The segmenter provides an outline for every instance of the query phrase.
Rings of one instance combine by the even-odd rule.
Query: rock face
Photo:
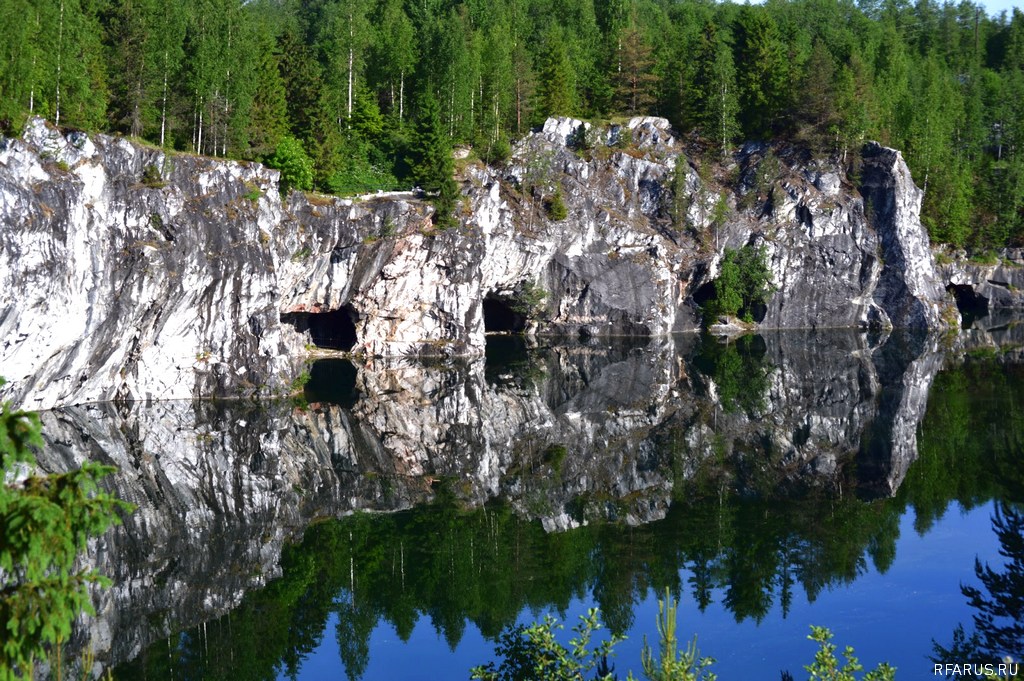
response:
[[[4,140],[0,149],[0,365],[11,385],[6,395],[31,408],[102,399],[168,399],[219,394],[245,394],[262,385],[281,381],[289,366],[281,343],[273,250],[266,247],[262,228],[282,223],[281,204],[267,197],[276,196],[277,175],[259,166],[163,154],[116,138],[60,133],[36,120],[27,128],[24,141]],[[150,167],[150,183],[141,180]]]
[[[111,490],[140,509],[89,548],[89,563],[114,580],[113,587],[98,594],[97,618],[88,621],[84,641],[105,662],[126,660],[173,630],[207,620],[236,606],[245,592],[278,575],[281,549],[317,518],[344,515],[358,510],[397,511],[432,499],[439,478],[469,507],[502,498],[524,517],[540,520],[547,530],[562,530],[608,517],[634,525],[661,519],[691,481],[713,479],[738,494],[775,497],[804,493],[841,494],[852,479],[861,495],[893,495],[916,454],[916,431],[924,415],[929,387],[943,360],[935,336],[816,332],[775,333],[753,338],[737,357],[737,346],[690,336],[609,347],[607,343],[508,351],[504,363],[477,359],[443,365],[390,361],[353,369],[348,380],[359,398],[332,403],[315,390],[337,388],[338,376],[321,382],[316,365],[308,409],[295,409],[287,402],[256,403],[247,401],[166,402],[124,410],[107,403],[44,412],[42,467],[61,471],[91,460],[117,466]]]
[[[464,172],[460,227],[442,232],[432,228],[432,207],[412,194],[393,193],[347,200],[294,193],[283,203],[276,190],[278,174],[258,165],[173,155],[111,137],[59,132],[38,120],[30,122],[22,140],[5,139],[0,146],[0,362],[9,382],[0,395],[30,409],[108,400],[129,401],[284,393],[313,345],[381,357],[481,354],[488,329],[570,336],[655,336],[696,329],[725,248],[765,245],[777,288],[760,325],[765,328],[882,327],[937,328],[949,297],[936,282],[926,236],[918,220],[920,197],[898,152],[867,146],[861,192],[848,184],[841,170],[826,163],[807,163],[751,145],[733,159],[738,182],[716,179],[715,171],[698,173],[663,119],[639,118],[605,132],[571,119],[554,119],[519,143],[505,170],[472,165]],[[553,221],[545,204],[563,198],[569,216]]]
[[[1008,320],[1003,317],[1013,316],[1024,308],[1024,252],[1020,249],[1007,249],[997,254],[991,262],[970,261],[964,252],[957,253],[952,259],[947,254],[938,268],[941,277],[947,284],[947,288],[954,296],[966,322],[970,321],[973,325],[985,328],[1004,325]]]

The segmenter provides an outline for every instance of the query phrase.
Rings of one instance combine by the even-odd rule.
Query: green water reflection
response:
[[[634,606],[652,589],[691,595],[704,611],[718,594],[737,621],[761,621],[776,603],[785,615],[796,594],[813,601],[824,590],[850,584],[871,567],[884,573],[894,561],[901,515],[912,509],[917,531],[928,532],[955,501],[969,509],[993,499],[1003,502],[1001,513],[1017,532],[1024,493],[1024,366],[976,356],[937,375],[918,439],[919,456],[893,498],[865,501],[855,496],[805,492],[796,500],[734,492],[735,461],[711,458],[696,475],[677,476],[671,509],[663,520],[635,527],[598,522],[563,533],[545,533],[539,522],[524,520],[502,503],[467,512],[449,484],[441,482],[435,504],[396,514],[360,514],[310,525],[302,542],[284,550],[282,578],[249,595],[228,615],[158,643],[115,674],[119,678],[265,679],[297,674],[302,661],[327,635],[336,637],[344,670],[353,678],[361,676],[370,661],[370,634],[384,621],[406,641],[420,617],[427,616],[451,648],[458,646],[469,621],[490,639],[514,622],[524,608],[566,610],[572,600],[592,596],[613,632],[625,632],[633,623]],[[762,376],[763,352],[749,342],[702,354],[703,372],[720,377],[720,386],[747,376]],[[731,393],[735,409],[755,412],[762,408],[763,391],[737,388]],[[1019,566],[1024,550],[1013,544]],[[324,631],[335,615],[336,631]],[[1010,590],[1020,600],[1020,582]]]

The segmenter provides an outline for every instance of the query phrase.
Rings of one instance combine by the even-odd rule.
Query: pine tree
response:
[[[279,67],[286,93],[287,117],[292,134],[307,141],[314,139],[314,122],[319,106],[320,92],[323,88],[322,68],[313,49],[303,42],[296,28],[289,27],[284,30],[278,39],[278,48],[280,56]]]
[[[107,32],[113,48],[110,58],[111,66],[111,103],[109,117],[115,129],[122,129],[135,136],[141,136],[143,132],[146,104],[149,98],[150,72],[146,60],[149,55],[148,42],[150,38],[151,16],[156,11],[147,0],[118,0],[107,22]]]
[[[807,63],[802,81],[802,95],[797,106],[796,114],[799,126],[797,134],[813,148],[820,150],[827,148],[829,141],[829,133],[837,123],[838,115],[837,108],[835,62],[822,40],[815,40],[810,58]]]

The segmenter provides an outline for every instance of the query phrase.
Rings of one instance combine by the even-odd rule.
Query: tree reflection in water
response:
[[[851,583],[871,568],[884,573],[893,563],[902,514],[913,507],[918,531],[923,533],[955,502],[968,509],[993,499],[1012,498],[1021,478],[1019,456],[1024,415],[1019,409],[1024,383],[1021,366],[974,361],[939,373],[918,438],[919,457],[894,497],[868,501],[841,491],[856,488],[862,474],[853,466],[838,472],[839,488],[785,485],[783,454],[757,433],[765,425],[747,417],[763,410],[773,380],[765,352],[753,341],[704,349],[686,372],[699,395],[702,382],[710,379],[734,407],[714,413],[697,402],[660,422],[649,436],[658,454],[649,460],[671,481],[672,503],[664,519],[633,527],[603,520],[591,510],[628,502],[587,491],[565,507],[590,523],[568,532],[547,533],[539,522],[522,517],[524,504],[497,502],[468,511],[457,481],[442,484],[431,505],[393,514],[358,514],[311,524],[301,543],[286,548],[282,558],[283,576],[262,590],[249,593],[231,613],[158,643],[116,673],[119,678],[267,678],[297,673],[305,656],[318,647],[333,622],[342,663],[351,679],[368,670],[371,634],[382,622],[392,626],[402,641],[409,641],[418,622],[426,616],[450,648],[457,646],[470,622],[492,641],[525,610],[552,609],[564,614],[574,600],[593,598],[610,630],[619,634],[630,628],[636,606],[650,591],[692,596],[702,612],[718,601],[739,621],[761,622],[777,606],[784,617],[800,593],[812,602],[825,590]],[[548,447],[541,462],[507,471],[504,484],[525,499],[532,488],[542,492],[564,462]],[[718,455],[695,460],[683,434],[701,431],[711,419],[729,420],[734,433]],[[1018,507],[1000,507],[1008,532],[1020,532]],[[753,376],[757,390],[731,384],[745,376]],[[573,368],[565,362],[548,366],[550,375]],[[834,379],[821,394],[833,398],[839,385]],[[528,383],[514,383],[515,390],[529,390]],[[859,368],[847,372],[856,385]],[[805,394],[814,388],[793,384]],[[502,384],[503,375],[486,378]]]
[[[961,590],[972,608],[978,611],[973,616],[973,631],[968,636],[963,625],[958,625],[953,635],[953,640],[948,648],[936,643],[933,660],[938,663],[962,663],[966,661],[985,661],[998,662],[1008,656],[1018,662],[1024,660],[1024,513],[1018,506],[1008,503],[999,503],[992,518],[992,526],[1000,544],[1000,554],[1007,562],[999,569],[993,569],[989,564],[976,560],[975,573],[982,586],[962,585]]]

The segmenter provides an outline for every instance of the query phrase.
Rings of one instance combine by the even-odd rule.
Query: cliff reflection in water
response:
[[[790,333],[725,342],[692,337],[621,346],[535,347],[489,347],[487,361],[435,366],[419,363],[317,364],[307,390],[310,404],[170,403],[128,408],[100,405],[44,413],[45,465],[58,469],[90,458],[120,466],[112,486],[141,509],[91,551],[90,561],[115,580],[73,642],[113,664],[135,659],[133,670],[156,679],[174,676],[260,678],[294,666],[322,638],[329,616],[336,616],[343,663],[353,677],[367,665],[369,633],[385,619],[404,637],[424,614],[453,646],[469,620],[493,637],[526,607],[565,607],[572,598],[592,593],[614,630],[628,628],[635,602],[651,587],[691,592],[703,609],[718,588],[735,618],[760,620],[775,602],[785,610],[798,589],[812,599],[824,588],[853,580],[871,564],[883,571],[893,559],[899,516],[912,503],[925,526],[954,498],[970,506],[999,492],[994,470],[1016,480],[1018,440],[988,426],[975,432],[976,456],[966,459],[974,414],[968,370],[1011,378],[1001,387],[1019,397],[1024,381],[1018,364],[969,363],[938,374],[946,358],[933,337]],[[936,379],[944,386],[930,397],[934,413],[922,430],[921,461],[912,469],[930,387]],[[873,504],[861,499],[896,496]],[[160,652],[143,652],[157,640]]]

